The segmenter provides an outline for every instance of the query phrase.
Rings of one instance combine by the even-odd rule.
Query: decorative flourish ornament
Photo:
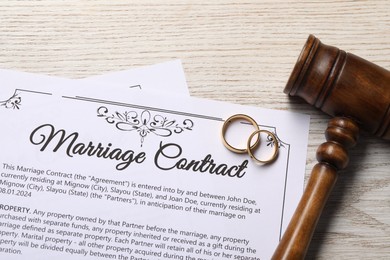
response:
[[[192,120],[188,119],[184,119],[182,123],[178,123],[176,119],[168,119],[167,117],[158,114],[154,115],[148,110],[144,110],[140,113],[136,111],[132,111],[118,112],[110,113],[108,108],[104,106],[100,106],[97,111],[97,116],[103,118],[110,124],[115,124],[116,128],[122,131],[133,131],[138,132],[141,138],[141,145],[142,147],[145,138],[148,134],[152,133],[158,136],[163,137],[168,137],[174,134],[179,134],[186,130],[192,130],[194,124]]]
[[[21,105],[21,98],[18,93],[16,89],[14,93],[9,99],[4,101],[0,101],[0,106],[1,106],[7,109],[19,109],[19,108]]]

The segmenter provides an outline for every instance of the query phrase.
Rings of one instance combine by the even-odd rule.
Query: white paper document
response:
[[[112,91],[111,87],[113,85],[129,89],[129,90],[136,89],[154,93],[177,95],[189,96],[189,92],[183,68],[180,60],[175,60],[162,63],[121,71],[108,73],[101,75],[93,76],[78,80],[84,83],[93,83],[97,82],[106,86]]]
[[[0,143],[0,259],[243,259],[269,259],[273,252],[294,210],[302,191],[305,165],[309,120],[307,116],[288,112],[242,106],[194,98],[157,96],[138,93],[125,95],[119,91],[105,96],[103,92],[91,93],[90,88],[67,83],[57,87],[63,91],[51,92],[49,86],[37,88],[30,86],[12,91],[1,88],[0,118],[1,122]],[[278,137],[279,153],[275,163],[258,165],[246,154],[234,154],[223,146],[221,139],[221,127],[228,117],[237,113],[249,115],[258,122],[260,128],[270,131]],[[229,133],[229,138],[245,141],[253,127],[249,124],[237,124]],[[275,141],[262,135],[259,148],[262,152],[259,156],[265,156],[274,149]]]
[[[16,89],[22,89],[33,86],[35,90],[48,91],[59,91],[58,86],[67,83],[66,88],[72,88],[72,82],[75,81],[83,82],[83,89],[89,86],[91,93],[103,93],[106,95],[130,95],[136,91],[159,93],[174,95],[178,95],[189,96],[189,92],[181,62],[180,60],[174,60],[153,65],[140,67],[122,71],[109,73],[101,75],[75,80],[17,71],[4,69],[0,69],[0,83],[3,90],[7,90],[12,92]],[[0,102],[4,102],[7,95],[0,96]]]

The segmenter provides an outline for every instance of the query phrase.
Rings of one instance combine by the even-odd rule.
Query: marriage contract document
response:
[[[308,116],[287,112],[243,106],[193,98],[156,96],[140,93],[129,95],[91,95],[90,89],[56,86],[70,91],[59,94],[27,87],[14,92],[0,108],[1,131],[0,168],[0,257],[7,259],[258,259],[270,258],[294,210],[303,188],[303,183],[309,122]],[[267,136],[262,136],[259,144],[260,156],[267,156],[278,144],[279,154],[274,163],[263,165],[255,163],[247,154],[235,154],[226,149],[221,140],[221,127],[227,118],[237,113],[249,115],[257,121],[260,128],[274,133],[278,142]],[[230,138],[245,141],[253,129],[251,124],[239,123],[228,134]],[[80,90],[76,95],[74,89]]]

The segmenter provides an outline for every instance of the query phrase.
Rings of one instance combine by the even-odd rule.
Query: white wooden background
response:
[[[301,112],[312,115],[306,177],[315,163],[315,152],[318,145],[324,141],[323,134],[329,117],[297,99],[289,100],[283,92],[284,86],[307,37],[312,32],[323,42],[353,53],[390,70],[390,0],[362,1],[313,0],[309,1],[239,0],[154,0],[1,0],[0,5],[0,67],[72,78],[77,78],[180,58],[185,68],[191,95],[248,105]],[[360,144],[351,151],[351,162],[347,170],[343,171],[320,221],[306,259],[390,259],[390,143],[362,133]]]

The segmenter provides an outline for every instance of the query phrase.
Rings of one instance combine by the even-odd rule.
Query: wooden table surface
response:
[[[6,0],[0,2],[0,67],[72,78],[77,78],[152,64],[178,58],[182,60],[186,74],[191,95],[247,105],[300,112],[310,114],[311,118],[306,177],[315,163],[315,151],[324,138],[323,134],[329,117],[298,99],[288,99],[283,90],[293,66],[309,34],[315,34],[323,43],[333,45],[371,61],[390,70],[390,4],[389,0],[361,1],[314,0],[310,1],[212,0],[203,1],[161,0],[48,0],[34,1]],[[360,143],[351,152],[351,161],[347,170],[343,171],[325,209],[309,249],[307,259],[390,259],[390,143],[362,133]]]

